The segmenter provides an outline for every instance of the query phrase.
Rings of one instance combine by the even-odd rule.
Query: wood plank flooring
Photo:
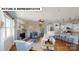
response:
[[[69,43],[65,42],[64,42],[61,40],[56,39],[55,50],[56,51],[79,51],[79,46],[77,45],[76,47],[72,48],[69,46],[68,47]],[[35,45],[37,45],[37,47],[38,48],[32,47],[36,49],[32,49],[29,51],[42,51],[41,48],[40,50],[38,45],[41,43],[39,42]],[[16,46],[14,44],[10,50],[11,51],[16,51]]]

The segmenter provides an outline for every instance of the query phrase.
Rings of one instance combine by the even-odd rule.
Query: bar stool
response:
[[[65,41],[66,41],[65,46],[68,47],[70,46],[69,42],[70,38],[70,35],[67,35]]]
[[[70,44],[70,48],[71,50],[75,50],[77,46],[76,45],[74,42],[75,39],[76,41],[76,36],[71,36]]]
[[[79,52],[79,38],[78,36],[78,42],[77,49]]]

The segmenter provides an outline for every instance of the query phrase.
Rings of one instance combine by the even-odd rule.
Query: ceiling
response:
[[[79,8],[77,7],[44,7],[43,6],[42,11],[11,11],[9,12],[13,17],[21,19],[26,20],[38,21],[39,19],[43,19],[47,22],[54,22],[58,21],[59,22],[63,20],[63,18],[65,22],[66,21],[70,19],[71,18],[72,19],[79,18]]]

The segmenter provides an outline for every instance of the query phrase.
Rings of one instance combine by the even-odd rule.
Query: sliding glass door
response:
[[[15,38],[14,39],[15,35],[15,24],[14,20],[10,17],[7,15],[3,13],[5,12],[0,12],[0,50],[4,50],[4,47],[7,49],[7,46],[11,45],[9,44],[12,43]],[[4,45],[5,45],[6,46],[4,46]]]
[[[6,38],[8,39],[12,36],[11,29],[11,24],[12,26],[11,22],[12,18],[11,20],[8,16],[5,16],[6,18],[5,17],[6,21],[6,26],[5,24],[6,32]]]

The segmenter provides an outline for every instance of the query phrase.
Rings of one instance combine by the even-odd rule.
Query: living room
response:
[[[79,8],[77,7],[72,7],[74,8],[70,7],[43,7],[42,10],[38,11],[0,11],[0,50],[3,51],[78,51],[79,49],[79,23],[78,25],[79,21]]]

